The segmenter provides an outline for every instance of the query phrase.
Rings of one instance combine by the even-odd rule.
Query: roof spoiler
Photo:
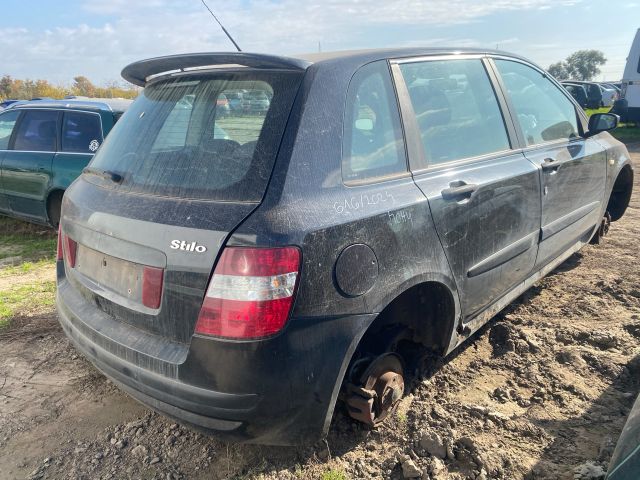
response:
[[[225,65],[237,65],[260,69],[272,69],[305,70],[311,63],[303,60],[273,55],[238,52],[223,52],[219,53],[205,53],[183,54],[152,58],[136,62],[127,66],[122,70],[121,74],[124,79],[143,88],[150,79],[163,75]]]

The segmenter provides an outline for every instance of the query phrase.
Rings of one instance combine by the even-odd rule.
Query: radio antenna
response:
[[[213,12],[206,3],[205,0],[201,0],[202,3],[213,17],[222,29],[223,31],[236,48],[238,52],[241,52],[242,50],[219,20]]]

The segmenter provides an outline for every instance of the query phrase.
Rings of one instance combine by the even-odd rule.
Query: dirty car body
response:
[[[57,302],[61,325],[76,347],[129,394],[163,414],[231,440],[288,445],[315,440],[327,432],[338,397],[343,398],[352,416],[372,425],[383,419],[403,392],[403,372],[409,343],[445,356],[512,300],[592,239],[599,240],[610,220],[620,219],[628,203],[633,173],[626,148],[602,130],[615,126],[615,117],[595,117],[591,124],[567,92],[539,68],[521,58],[498,52],[403,49],[332,53],[293,58],[243,53],[192,54],[144,60],[126,67],[122,76],[146,89],[120,121],[86,171],[65,194],[60,231]],[[220,94],[259,89],[271,99],[266,112],[217,116],[214,105]]]

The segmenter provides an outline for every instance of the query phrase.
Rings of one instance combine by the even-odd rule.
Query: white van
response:
[[[622,82],[622,87],[620,95],[621,100],[617,102],[612,111],[621,115],[624,121],[629,121],[640,122],[640,29],[638,29],[631,47],[624,72]]]

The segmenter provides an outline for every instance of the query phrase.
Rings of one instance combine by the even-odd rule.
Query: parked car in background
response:
[[[560,82],[565,88],[572,96],[580,106],[587,109],[589,104],[587,92],[584,86],[579,84],[575,84],[566,82]]]
[[[621,90],[619,98],[615,103],[612,112],[621,116],[623,122],[633,122],[640,123],[640,29],[638,29],[630,49],[623,75]]]
[[[637,480],[640,476],[640,395],[636,400],[617,443],[611,459],[609,463],[606,480]]]
[[[620,85],[615,83],[607,82],[600,82],[600,84],[606,88],[612,89],[619,93],[621,89]]]
[[[618,98],[618,90],[614,87],[610,85],[599,84],[602,92],[602,98],[601,107],[611,107]]]
[[[456,47],[449,49],[392,49],[314,54],[295,58],[233,52],[160,57],[135,63],[122,70],[124,79],[145,88],[85,171],[64,195],[57,266],[57,307],[62,328],[80,352],[129,394],[171,417],[229,439],[281,445],[313,442],[328,429],[338,397],[350,416],[372,427],[387,418],[404,394],[407,375],[415,369],[416,351],[446,356],[509,303],[589,242],[597,243],[629,205],[634,173],[626,147],[607,133],[619,120],[613,113],[588,116],[567,91],[541,69],[519,56]],[[262,102],[260,111],[227,117],[218,115],[218,97],[230,90],[245,89]],[[179,104],[189,95],[193,106],[188,115]],[[217,138],[215,126],[220,122],[228,138]]]
[[[231,114],[231,106],[229,100],[226,95],[227,94],[222,94],[216,99],[217,105],[217,110],[220,116],[226,116]]]
[[[89,162],[117,120],[131,102],[122,100],[108,104],[104,102],[64,100],[58,101],[39,100],[16,103],[0,113],[0,213],[30,221],[57,226],[60,216],[60,209],[63,193]]]
[[[579,85],[583,85],[587,93],[588,100],[587,101],[587,108],[593,109],[595,108],[599,108],[603,106],[603,88],[598,84],[594,82],[590,82],[575,80],[567,80],[562,82],[565,83]]]
[[[251,90],[246,92],[242,96],[241,105],[244,112],[256,114],[265,113],[269,108],[270,102],[270,98],[264,91],[256,90]]]
[[[229,103],[230,111],[231,115],[242,111],[242,100],[244,91],[238,90],[228,90],[225,94]]]
[[[20,100],[14,99],[9,99],[2,101],[0,104],[0,110],[6,109],[8,107],[14,104],[15,103],[20,102]]]

